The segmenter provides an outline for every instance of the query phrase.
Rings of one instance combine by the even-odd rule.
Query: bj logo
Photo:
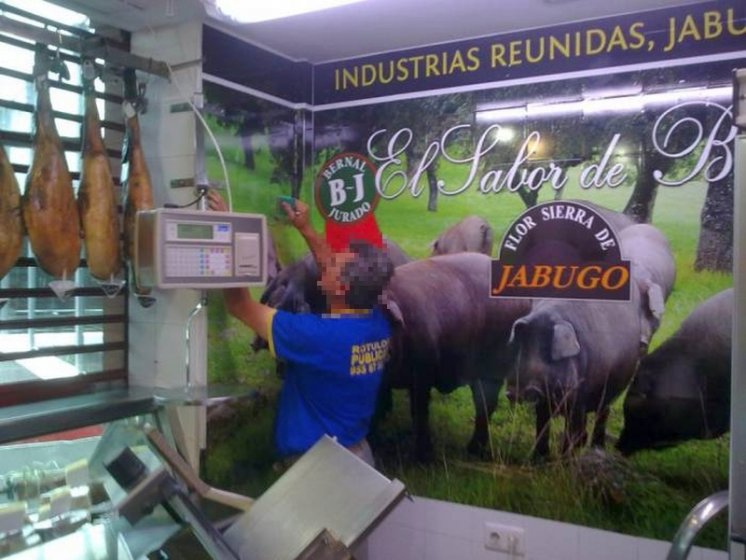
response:
[[[523,213],[508,229],[500,246],[499,259],[492,262],[491,297],[527,297],[614,300],[630,300],[630,262],[622,260],[620,246],[614,230],[596,210],[579,202],[557,201],[538,205]]]
[[[341,224],[356,222],[374,211],[380,197],[376,187],[376,168],[370,161],[360,154],[349,152],[338,155],[326,162],[318,174],[315,186],[315,194],[317,207],[325,218]]]

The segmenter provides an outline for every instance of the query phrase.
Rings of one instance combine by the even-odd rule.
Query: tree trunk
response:
[[[438,188],[437,183],[438,183],[436,174],[432,166],[428,166],[426,172],[428,183],[428,205],[427,209],[431,212],[436,212],[437,210]]]
[[[304,148],[303,141],[304,135],[305,119],[302,111],[296,111],[293,130],[292,155],[291,191],[293,197],[300,198],[300,190],[303,182],[304,166]]]
[[[524,203],[527,209],[531,208],[537,204],[539,192],[538,190],[533,190],[523,187],[516,191]],[[559,200],[561,197],[557,195],[557,191],[555,195],[555,200]]]
[[[244,166],[250,170],[255,170],[255,165],[253,141],[250,131],[242,132],[239,129],[239,135],[244,157]]]
[[[705,270],[731,272],[733,263],[733,206],[734,184],[733,173],[729,173],[725,178],[719,181],[709,183],[706,197],[703,207],[700,221],[701,227],[694,267],[696,271]]]
[[[639,223],[649,223],[652,217],[658,185],[654,178],[653,172],[657,170],[665,175],[672,165],[672,159],[661,157],[656,151],[649,138],[645,135],[640,145],[640,158],[639,171],[633,192],[624,210],[624,214],[629,216]]]
[[[253,135],[261,130],[262,126],[261,120],[253,116],[245,116],[241,122],[236,133],[239,137],[244,157],[244,166],[250,170],[255,170],[255,149],[253,141]]]

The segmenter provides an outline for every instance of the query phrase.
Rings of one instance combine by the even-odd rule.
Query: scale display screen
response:
[[[164,240],[167,242],[181,242],[219,244],[231,243],[233,232],[232,222],[226,221],[211,221],[204,219],[196,219],[191,216],[178,216],[170,215],[164,219],[165,235]]]
[[[180,239],[209,240],[213,239],[213,229],[212,225],[191,223],[177,223],[176,227],[177,229],[177,237]]]

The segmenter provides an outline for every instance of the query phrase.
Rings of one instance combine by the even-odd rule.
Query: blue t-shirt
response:
[[[270,351],[277,357],[286,361],[285,377],[281,391],[275,425],[275,443],[281,456],[306,452],[322,435],[336,436],[340,444],[350,446],[366,437],[373,412],[384,365],[388,355],[390,324],[379,308],[359,314],[324,316],[310,314],[294,314],[277,310],[273,316],[270,332]]]

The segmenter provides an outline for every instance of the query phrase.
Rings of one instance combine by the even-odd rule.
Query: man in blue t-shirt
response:
[[[242,288],[224,289],[227,310],[269,342],[271,353],[286,363],[285,375],[280,395],[275,425],[275,444],[281,456],[292,456],[305,452],[324,434],[334,437],[342,444],[372,464],[372,456],[366,440],[384,365],[388,355],[390,326],[378,305],[378,299],[393,273],[394,266],[384,251],[364,242],[352,242],[346,251],[332,253],[325,241],[311,226],[308,205],[296,200],[293,206],[283,202],[282,206],[289,220],[306,240],[319,266],[320,273],[319,286],[327,299],[328,313],[321,316],[310,314],[295,314],[273,309],[252,299],[249,291]],[[225,203],[216,191],[209,191],[208,198],[210,209],[226,210]]]

